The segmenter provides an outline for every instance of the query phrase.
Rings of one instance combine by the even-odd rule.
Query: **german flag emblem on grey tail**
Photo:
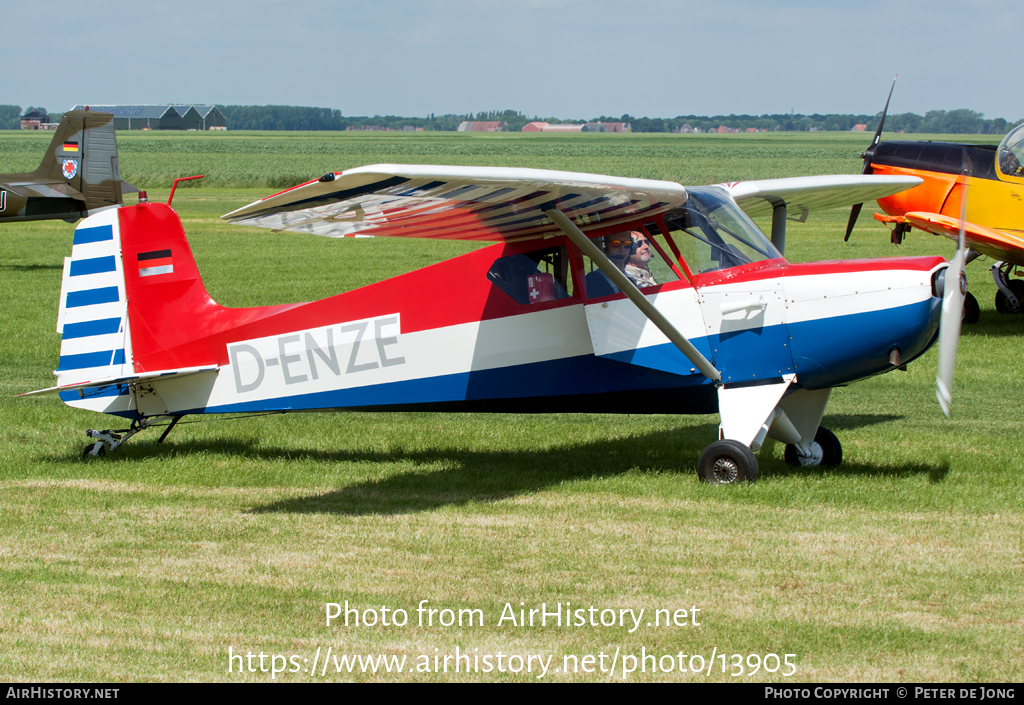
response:
[[[169,249],[139,253],[137,256],[139,277],[145,277],[173,273],[172,251]]]

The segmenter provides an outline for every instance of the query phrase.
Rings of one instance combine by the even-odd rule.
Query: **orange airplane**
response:
[[[960,235],[961,201],[968,192],[964,230],[968,263],[982,254],[992,258],[991,272],[998,289],[995,299],[995,309],[1001,313],[1024,313],[1024,280],[1010,278],[1011,274],[1022,276],[1024,265],[1024,124],[1018,125],[1006,135],[998,146],[926,141],[879,141],[888,105],[888,100],[873,144],[863,153],[865,174],[916,176],[925,180],[921,185],[876,201],[885,214],[875,213],[875,219],[892,226],[892,241],[898,245],[907,231],[914,227],[957,241]],[[978,320],[978,302],[968,293],[964,303],[964,323],[972,323]],[[860,209],[859,204],[853,208],[846,235],[848,241]]]

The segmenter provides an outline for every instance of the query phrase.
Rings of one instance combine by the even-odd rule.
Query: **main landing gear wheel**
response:
[[[808,453],[801,453],[795,444],[789,444],[785,446],[784,459],[790,466],[811,467],[819,466],[830,467],[836,467],[842,463],[842,449],[840,441],[832,432],[825,428],[819,426],[813,441],[809,444]]]
[[[751,482],[756,481],[759,475],[757,460],[750,448],[744,444],[733,440],[719,440],[708,446],[701,455],[698,465],[698,474],[702,481],[714,484],[734,484],[745,480]]]
[[[962,313],[962,324],[969,325],[975,324],[979,321],[980,315],[980,306],[975,296],[971,293],[967,293],[964,299]]]
[[[1024,312],[1024,280],[1016,279],[1007,282],[1007,286],[1018,300],[1018,306],[1015,307],[1011,306],[1007,298],[1002,291],[997,291],[995,298],[995,307],[998,312],[1003,314],[1018,313]]]

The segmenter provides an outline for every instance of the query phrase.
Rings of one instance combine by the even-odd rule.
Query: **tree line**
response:
[[[850,131],[857,125],[866,125],[866,131],[874,132],[882,113],[873,115],[833,114],[821,115],[782,114],[709,116],[688,115],[671,118],[634,117],[629,115],[568,119],[553,117],[529,117],[516,110],[492,111],[461,114],[430,115],[426,117],[376,116],[345,117],[340,110],[286,106],[218,106],[231,130],[339,130],[377,127],[396,130],[421,128],[426,131],[455,131],[463,121],[505,121],[507,131],[520,131],[529,122],[540,121],[556,124],[596,122],[629,122],[634,133],[674,132],[687,125],[705,132],[722,127],[744,130],[752,128],[764,131]],[[982,113],[967,109],[958,109],[953,111],[933,110],[922,116],[912,113],[893,114],[886,117],[886,130],[894,132],[948,134],[1005,134],[1013,124],[1004,118],[986,119]]]
[[[604,116],[593,118],[567,119],[552,117],[529,117],[516,110],[490,111],[462,114],[429,115],[425,117],[379,116],[346,117],[338,109],[291,106],[218,106],[231,130],[339,131],[349,129],[421,129],[425,131],[455,131],[463,121],[505,121],[507,131],[520,131],[528,122],[541,121],[556,124],[595,122],[629,122],[633,132],[653,133],[678,131],[686,125],[706,132],[723,127],[744,131],[751,128],[763,131],[850,131],[857,125],[866,125],[865,131],[874,132],[882,115],[822,114],[783,114],[708,116],[687,115],[670,118],[634,117],[628,114],[616,117]],[[893,114],[886,118],[885,131],[912,133],[951,134],[981,134],[1002,135],[1024,119],[1012,123],[1003,118],[986,119],[982,113],[967,109],[929,111],[923,116],[912,113]],[[0,129],[20,129],[20,115],[35,110],[46,112],[45,108],[21,108],[15,105],[0,105]],[[58,121],[61,113],[49,113],[52,121]]]

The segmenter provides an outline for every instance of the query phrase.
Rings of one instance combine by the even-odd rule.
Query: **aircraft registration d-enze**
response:
[[[51,220],[58,219],[74,222],[101,209],[123,204],[123,194],[139,190],[120,178],[116,138],[112,114],[87,110],[69,111],[63,115],[39,167],[29,173],[0,174],[0,222]]]
[[[912,227],[957,241],[960,237],[962,204],[967,201],[963,225],[967,263],[983,254],[994,260],[989,269],[998,288],[994,307],[1001,313],[1024,313],[1024,280],[1009,278],[1016,267],[1024,267],[1024,124],[1013,128],[997,146],[944,142],[904,140],[879,141],[888,106],[887,100],[873,143],[863,154],[865,174],[916,176],[923,180],[919,186],[877,200],[884,214],[875,213],[874,218],[892,227],[892,242],[898,245]],[[964,304],[964,323],[978,322],[979,306],[973,295],[967,294]],[[855,205],[845,234],[848,241],[860,209]]]
[[[148,202],[100,212],[79,224],[65,269],[57,324],[62,340],[56,386],[49,389],[70,405],[125,418],[130,428],[90,432],[86,456],[104,455],[152,424],[166,425],[161,441],[181,418],[190,415],[358,410],[430,410],[481,412],[720,413],[719,437],[700,456],[697,472],[705,481],[727,483],[758,478],[756,451],[768,436],[786,443],[786,460],[804,466],[840,464],[843,450],[835,434],[819,426],[832,388],[905,366],[935,342],[942,305],[959,306],[959,286],[945,286],[948,263],[938,256],[792,264],[782,256],[787,216],[803,219],[811,209],[842,206],[891,194],[919,183],[915,177],[820,176],[688,188],[673,182],[532,169],[380,165],[332,173],[222,216],[232,223],[336,237],[365,235],[497,242],[462,256],[315,302],[238,309],[217,305],[205,289],[179,218],[168,205]],[[764,235],[750,218],[773,215],[772,239]],[[949,378],[940,382],[940,398],[947,409]]]

